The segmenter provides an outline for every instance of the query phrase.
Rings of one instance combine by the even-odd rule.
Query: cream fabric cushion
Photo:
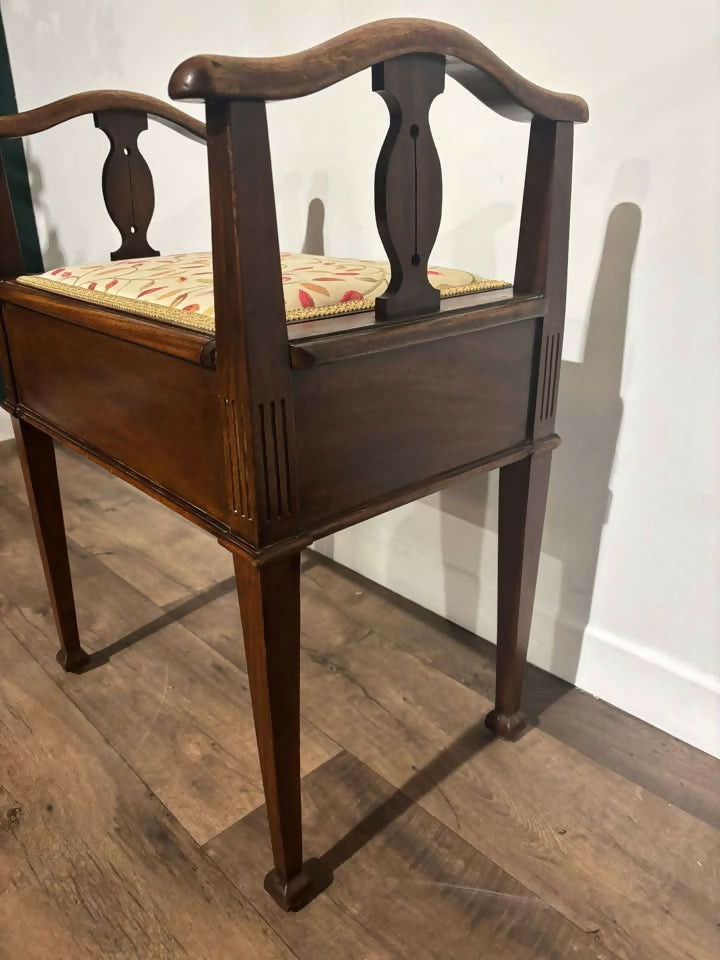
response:
[[[215,331],[212,262],[212,253],[188,253],[91,265],[61,267],[41,275],[18,277],[19,282],[85,301],[209,332]],[[390,266],[383,262],[283,253],[281,257],[283,290],[288,323],[372,309],[376,297],[385,291],[390,277]],[[510,285],[505,282],[485,279],[464,270],[431,267],[428,271],[430,282],[446,297],[502,288]]]

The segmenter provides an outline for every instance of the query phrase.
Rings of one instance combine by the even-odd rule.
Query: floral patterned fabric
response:
[[[214,331],[214,307],[212,261],[212,253],[190,253],[91,265],[61,267],[41,275],[18,277],[19,282],[79,299],[209,332]],[[281,257],[282,277],[286,314],[289,323],[371,309],[377,296],[384,292],[389,282],[390,267],[382,262],[282,253]],[[484,279],[468,271],[432,267],[427,271],[430,281],[445,297],[507,287],[508,283]]]

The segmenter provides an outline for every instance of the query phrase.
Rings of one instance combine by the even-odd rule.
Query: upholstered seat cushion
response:
[[[214,330],[214,308],[212,258],[211,253],[189,253],[82,266],[59,267],[44,274],[19,277],[19,282],[67,296],[136,314],[210,332]],[[389,281],[390,267],[382,262],[285,253],[281,255],[283,290],[288,323],[372,309],[376,297],[385,291]],[[430,282],[446,297],[508,287],[503,281],[488,280],[463,270],[430,267],[428,271]]]

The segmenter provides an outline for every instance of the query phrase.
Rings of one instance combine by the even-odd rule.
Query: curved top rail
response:
[[[273,100],[297,98],[316,92],[379,62],[402,55],[417,53],[439,54],[447,56],[447,72],[496,112],[516,120],[530,120],[535,115],[558,121],[586,122],[588,118],[588,105],[578,96],[550,91],[527,80],[513,70],[482,43],[463,30],[434,20],[407,18],[382,19],[350,30],[314,47],[293,55],[264,58],[239,58],[224,56],[200,55],[186,60],[175,69],[170,80],[169,92],[172,99],[250,99]]]
[[[201,141],[206,141],[205,124],[173,106],[153,97],[130,92],[114,90],[99,90],[75,94],[28,111],[0,117],[0,138],[22,137],[41,132],[80,116],[106,110],[121,110],[142,112],[192,138]]]

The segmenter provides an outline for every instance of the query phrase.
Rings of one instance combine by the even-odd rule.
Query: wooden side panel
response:
[[[67,433],[201,509],[222,519],[226,516],[221,424],[218,410],[216,373],[186,361],[22,308],[5,305],[4,317],[19,403]]]
[[[411,484],[431,478],[523,443],[528,440],[538,320],[530,319],[474,333],[326,364],[296,373],[294,384],[302,514],[315,521],[328,518]]]
[[[9,348],[7,342],[2,306],[0,304],[0,402],[3,402],[7,409],[12,410],[17,402],[14,381],[14,377],[10,360]]]

